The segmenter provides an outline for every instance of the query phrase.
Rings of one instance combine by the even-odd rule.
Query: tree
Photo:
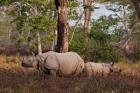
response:
[[[93,4],[93,0],[83,0],[84,10],[84,31],[85,35],[84,33],[85,40],[84,38],[85,47],[85,51],[86,51],[86,47],[88,42],[88,38],[87,35],[89,31],[90,20],[91,18],[91,13],[93,9],[92,2]]]
[[[131,0],[131,2],[132,2],[134,7],[139,21],[140,21],[140,0]]]
[[[36,1],[30,0],[25,0],[22,2],[23,1],[13,2],[10,5],[16,8],[11,12],[14,20],[12,21],[13,25],[16,25],[12,27],[17,29],[13,30],[15,31],[17,35],[13,34],[14,38],[15,36],[15,40],[17,44],[18,45],[19,45],[23,43],[28,43],[28,44],[31,48],[32,52],[33,50],[36,51],[38,49],[38,53],[41,54],[42,52],[42,48],[46,48],[43,50],[47,50],[47,48],[48,42],[53,41],[55,37],[54,32],[55,28],[56,30],[56,25],[55,16],[54,18],[53,13],[55,10],[53,3],[54,3],[53,1],[45,0],[34,0]],[[38,46],[38,48],[37,47],[35,46]],[[37,42],[38,40],[38,44]]]
[[[84,10],[85,13],[84,18],[84,30],[86,34],[89,30],[89,26],[91,15],[91,13],[93,9],[92,7],[94,6],[92,6],[93,0],[83,0]]]
[[[58,0],[60,1],[56,1],[56,3],[56,7],[58,10],[58,20],[57,35],[57,42],[56,51],[59,52],[67,52],[68,50],[68,35],[67,20],[67,0]],[[59,4],[57,4],[57,3],[61,3]]]
[[[122,27],[126,29],[123,30],[123,34],[119,41],[116,41],[116,43],[112,45],[115,47],[117,47],[118,50],[121,50],[122,54],[127,58],[132,61],[136,61],[136,59],[138,59],[140,48],[139,50],[139,45],[140,41],[139,43],[140,29],[139,31],[140,25],[139,26],[140,19],[139,21],[140,17],[140,1],[138,0],[99,0],[103,2],[108,2],[108,1],[112,3],[111,6],[112,4],[116,4],[116,5],[121,7],[122,6],[125,8],[122,10],[126,11],[123,15],[126,15],[122,18],[121,19],[123,24],[125,25]],[[111,9],[116,12],[116,8],[117,10],[116,6],[115,9]],[[127,11],[126,10],[127,8]],[[126,14],[127,13],[127,16]]]

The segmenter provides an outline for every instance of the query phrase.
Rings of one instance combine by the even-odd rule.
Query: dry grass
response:
[[[123,75],[137,77],[135,76],[140,76],[140,62],[139,61],[135,63],[125,62],[120,62],[116,64],[122,69],[121,75],[122,74]]]
[[[105,78],[96,76],[92,78],[80,77],[67,78],[61,77],[56,77],[56,78],[48,76],[48,77],[44,79],[43,77],[39,76],[38,75],[36,71],[28,69],[28,70],[23,69],[20,65],[20,62],[14,62],[6,63],[6,57],[0,57],[0,93],[140,93],[140,78],[138,77],[130,76],[126,76],[118,74],[113,74],[108,77]],[[122,63],[119,63],[117,64],[123,67]],[[135,68],[138,69],[140,68]]]

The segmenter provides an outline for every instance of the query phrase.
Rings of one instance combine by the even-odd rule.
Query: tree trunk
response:
[[[59,52],[67,52],[68,50],[68,36],[67,21],[67,0],[60,0],[60,6],[55,6],[59,8],[57,8],[58,10],[58,28],[57,31],[58,29],[57,34],[57,44],[56,51]]]
[[[38,47],[38,53],[39,55],[42,54],[42,50],[41,41],[40,33],[38,32],[37,31],[37,35]]]
[[[88,40],[88,36],[87,35],[89,32],[90,18],[91,20],[92,6],[93,0],[85,0],[87,1],[83,0],[84,8],[84,34],[85,32],[84,36],[85,40],[84,38],[84,43],[85,51],[87,46]]]
[[[140,22],[140,0],[131,0],[132,4],[133,3],[135,10],[137,14],[138,19]]]

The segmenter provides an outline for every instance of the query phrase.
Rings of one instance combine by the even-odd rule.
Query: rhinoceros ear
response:
[[[32,52],[32,57],[34,61],[36,59],[35,55],[36,56],[34,52]]]
[[[114,64],[114,62],[110,62],[110,65],[113,66]]]

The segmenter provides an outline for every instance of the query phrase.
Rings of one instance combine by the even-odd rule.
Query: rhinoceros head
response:
[[[122,69],[116,66],[113,66],[113,67],[112,71],[116,73],[120,73],[122,70]]]
[[[35,56],[33,55],[32,57],[28,58],[23,58],[21,66],[22,65],[24,67],[34,67],[38,64],[37,63]]]
[[[114,65],[114,62],[111,62],[109,65],[109,67],[111,71],[111,72],[118,73],[122,71],[118,66]]]

